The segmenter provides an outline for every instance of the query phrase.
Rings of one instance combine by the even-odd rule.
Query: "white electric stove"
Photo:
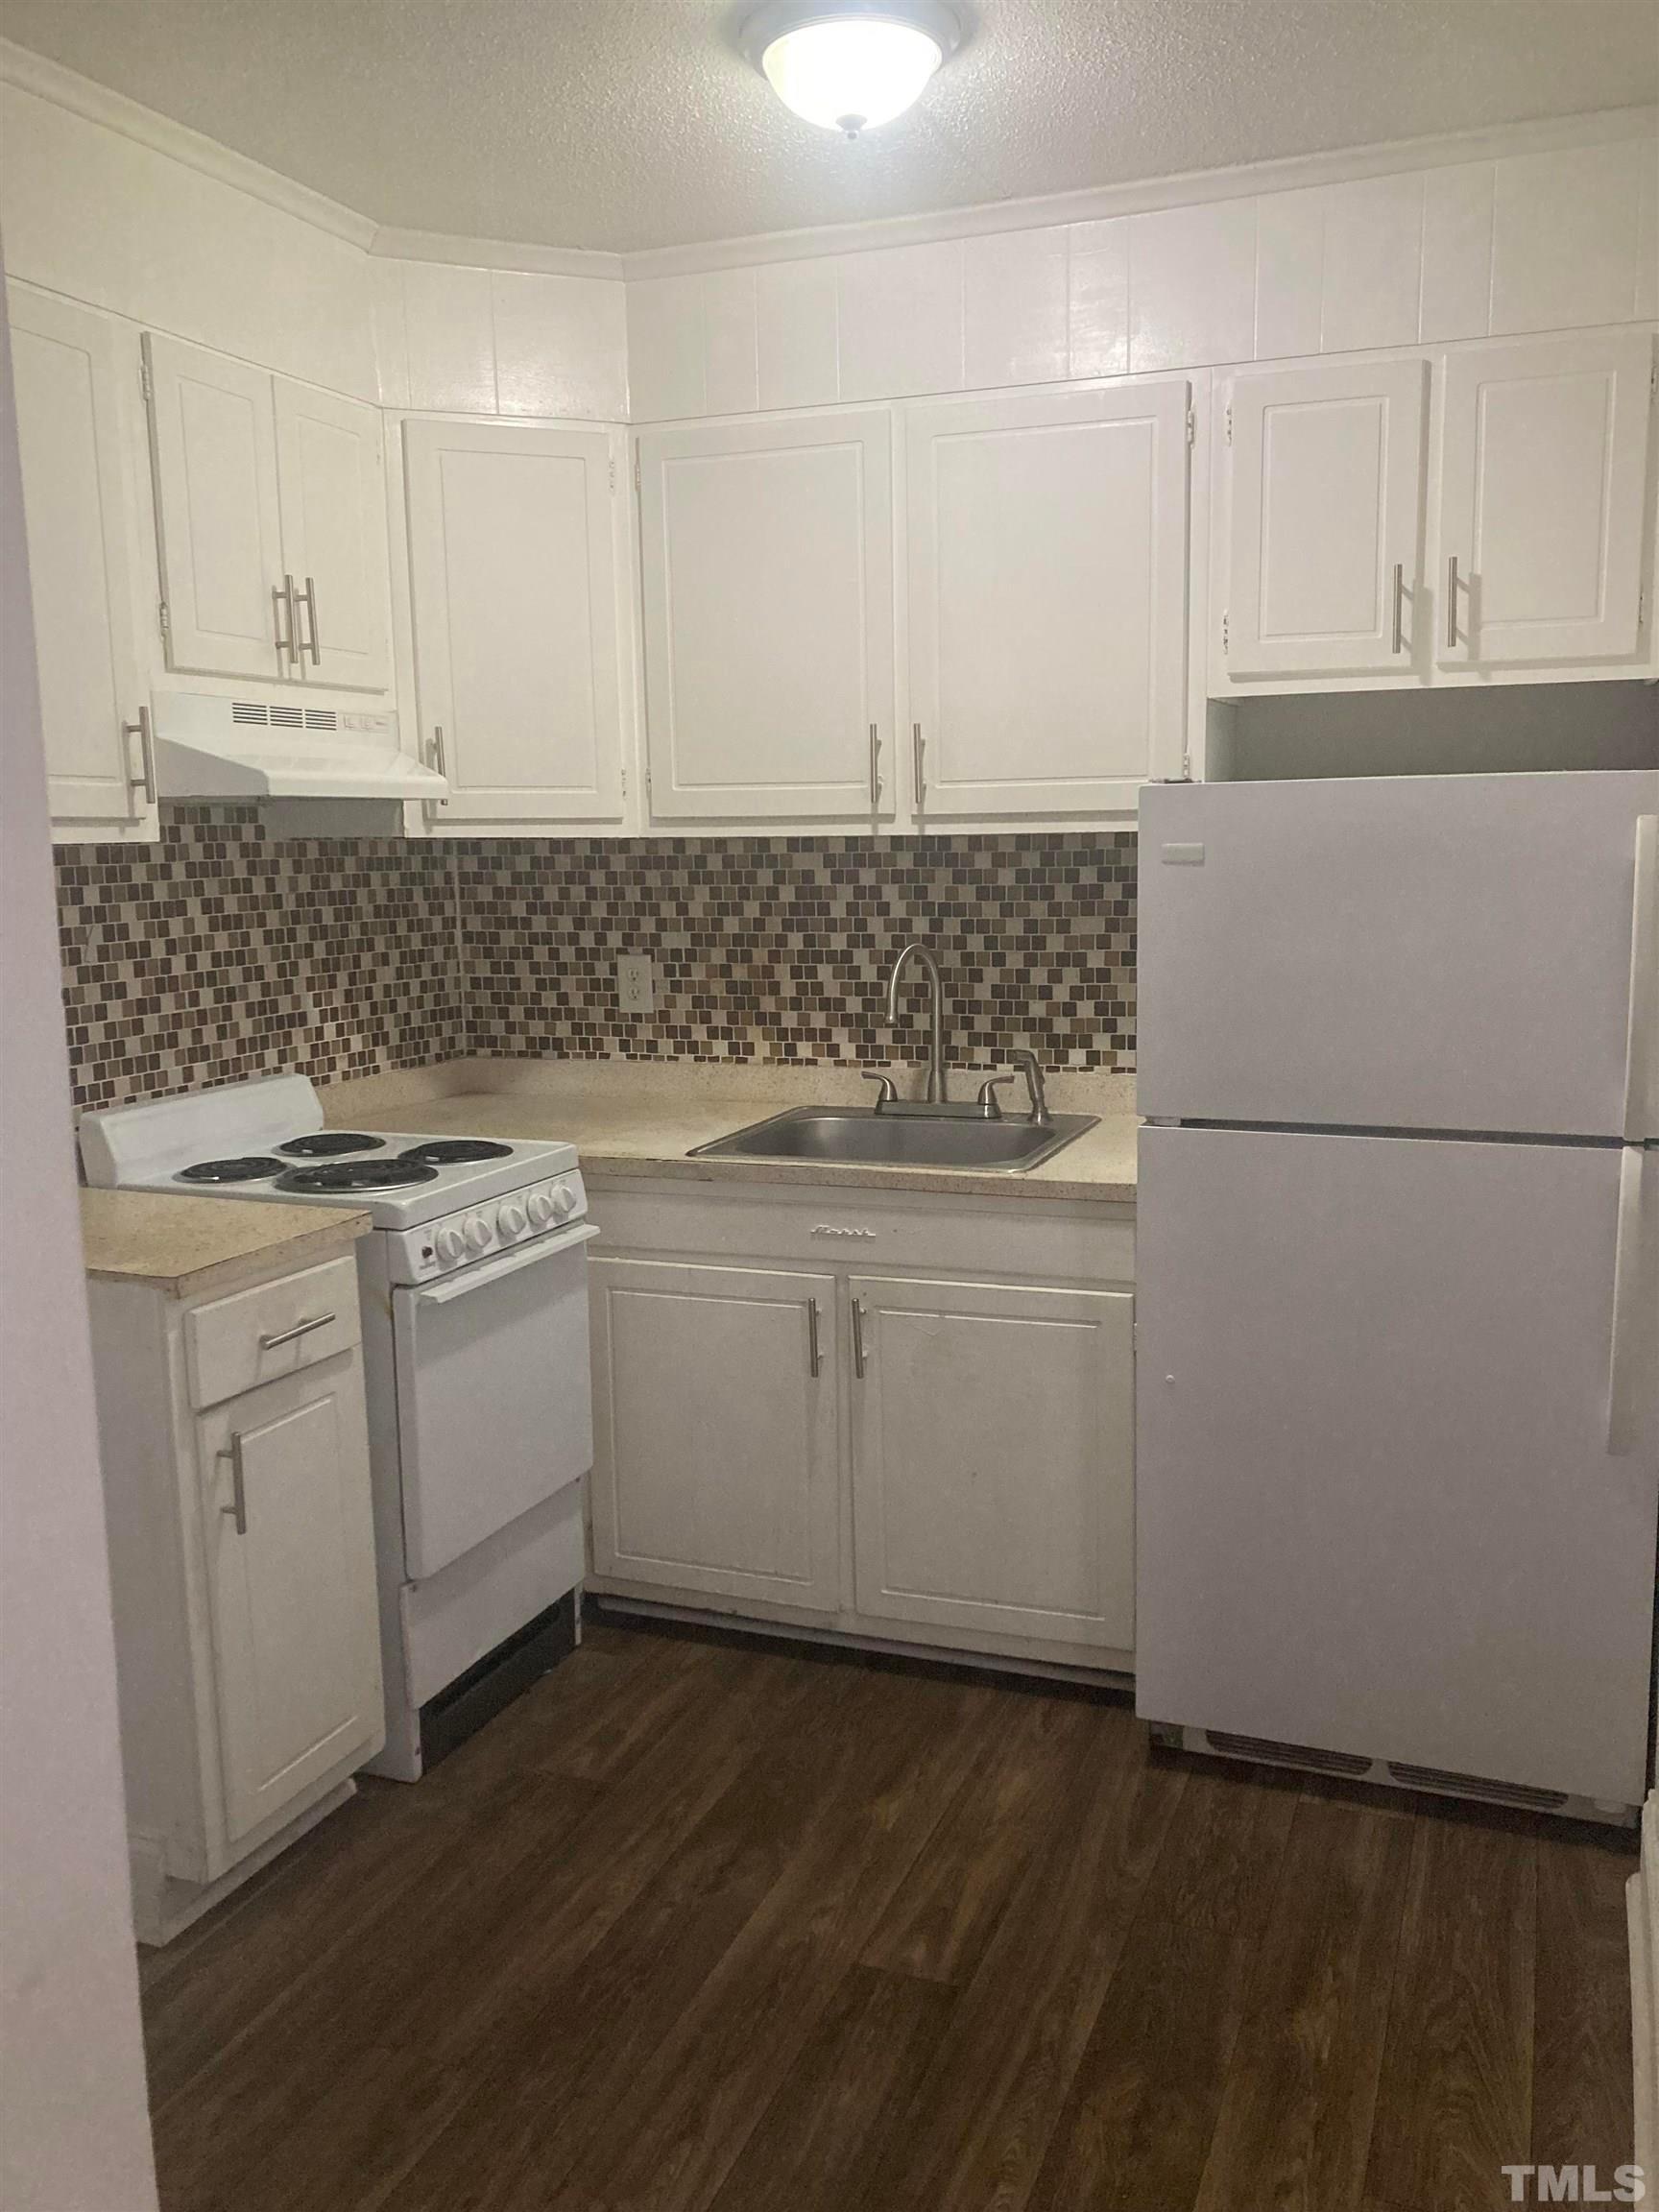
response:
[[[317,1090],[302,1076],[278,1076],[83,1116],[79,1135],[87,1183],[98,1186],[367,1211],[374,1227],[357,1245],[379,1577],[388,1744],[371,1769],[410,1781],[554,1662],[576,1640],[585,1550],[581,1484],[592,1459],[585,1244],[593,1238],[575,1149],[567,1143],[327,1129]]]

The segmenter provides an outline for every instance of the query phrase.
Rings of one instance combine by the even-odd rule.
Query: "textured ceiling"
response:
[[[973,0],[965,44],[909,115],[852,145],[791,117],[735,50],[746,7],[728,0],[0,0],[0,31],[390,226],[565,246],[631,250],[943,208],[1483,125],[1651,101],[1659,90],[1659,0]]]

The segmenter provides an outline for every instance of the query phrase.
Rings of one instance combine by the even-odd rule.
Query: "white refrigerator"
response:
[[[1346,780],[1147,788],[1141,807],[1137,1429],[1137,1707],[1166,1742],[1607,1819],[1633,1818],[1648,1784],[1659,1487],[1659,773]]]

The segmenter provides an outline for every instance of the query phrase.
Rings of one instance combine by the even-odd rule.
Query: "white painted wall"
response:
[[[0,1286],[0,1401],[6,1407],[0,1475],[0,2202],[11,2212],[148,2212],[156,2204],[138,2012],[117,1723],[112,1623],[60,1001],[55,902],[3,284],[0,288],[0,737],[8,766],[0,827],[0,1207],[10,1240]]]

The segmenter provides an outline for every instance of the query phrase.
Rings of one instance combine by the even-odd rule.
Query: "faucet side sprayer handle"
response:
[[[1045,1127],[1051,1125],[1052,1118],[1046,1101],[1043,1073],[1035,1052],[1024,1047],[1013,1051],[1010,1056],[1025,1078],[1030,1095],[1030,1118],[1033,1125]]]

